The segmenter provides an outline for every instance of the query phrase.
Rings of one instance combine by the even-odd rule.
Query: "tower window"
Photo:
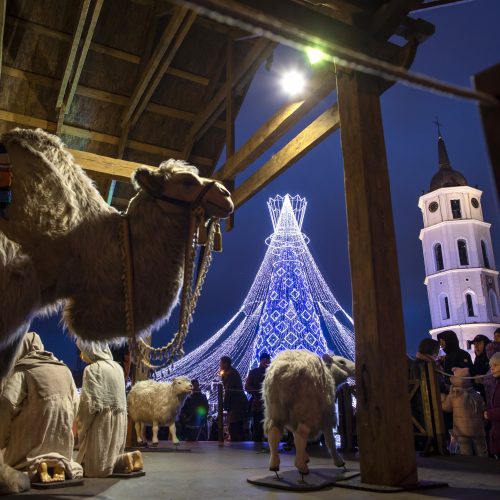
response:
[[[461,239],[457,241],[457,245],[460,265],[463,266],[469,265],[469,262],[467,248],[467,244],[465,240]]]
[[[494,316],[499,316],[499,308],[497,295],[493,289],[490,289],[489,294],[492,312],[493,317]]]
[[[481,246],[483,261],[485,269],[486,268],[490,268],[490,266],[487,249],[486,244],[487,243],[483,240],[481,240]]]
[[[475,315],[474,306],[472,296],[472,294],[467,292],[466,297],[467,313],[469,317],[474,317]]]
[[[441,295],[440,298],[440,306],[441,318],[442,320],[446,320],[450,318],[450,314],[449,301],[448,297],[445,295]]]
[[[461,209],[460,200],[451,200],[451,207],[453,219],[458,219],[462,218]]]
[[[443,270],[444,268],[443,256],[442,251],[442,247],[440,243],[437,243],[434,247],[435,264],[436,270],[437,271]]]

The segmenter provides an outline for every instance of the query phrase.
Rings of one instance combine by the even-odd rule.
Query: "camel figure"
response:
[[[6,147],[12,166],[12,202],[6,210],[7,219],[0,219],[0,381],[8,371],[14,359],[19,342],[35,315],[54,313],[62,308],[63,321],[69,332],[84,340],[110,340],[123,337],[126,333],[120,240],[122,215],[106,203],[90,180],[58,138],[41,130],[14,129],[0,137],[0,142]],[[131,245],[133,250],[134,297],[134,330],[137,335],[157,329],[167,319],[177,301],[183,277],[186,236],[189,214],[188,203],[196,199],[202,190],[207,190],[200,204],[208,216],[226,217],[234,210],[230,194],[220,183],[198,176],[195,168],[179,160],[168,160],[155,169],[140,166],[131,177],[138,194],[130,201],[126,214],[129,220]]]

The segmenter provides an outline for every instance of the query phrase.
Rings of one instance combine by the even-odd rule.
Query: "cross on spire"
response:
[[[438,133],[438,137],[441,137],[440,127],[444,124],[440,123],[438,117],[436,116],[435,120],[433,122],[437,127]]]

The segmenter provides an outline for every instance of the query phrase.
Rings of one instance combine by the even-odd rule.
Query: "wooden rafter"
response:
[[[335,79],[334,75],[328,75],[320,74],[311,84],[309,88],[308,95],[305,99],[285,105],[272,117],[231,157],[226,162],[220,169],[216,171],[214,177],[223,180],[231,180],[245,169],[273,145],[278,140],[304,117],[308,113],[324,98],[335,89]]]
[[[80,54],[79,53],[78,61],[74,70],[69,90],[65,96],[65,87],[59,108],[59,114],[56,131],[59,134],[61,130],[66,112],[70,109],[88,52],[91,42],[104,0],[95,0],[93,6],[89,24],[88,24]],[[77,29],[81,31],[85,24],[88,7],[85,10],[85,6],[88,0],[84,0],[83,6]],[[65,77],[69,78],[73,68],[74,57],[70,57],[64,73]],[[73,38],[72,49],[76,40],[75,55],[80,41],[80,35]]]
[[[256,193],[287,169],[332,133],[339,128],[340,124],[338,109],[337,104],[323,113],[279,151],[254,174],[251,176],[236,189],[232,196],[236,209],[247,201]]]
[[[12,16],[6,16],[7,23],[18,25],[36,32],[62,41],[71,42],[72,36],[66,33],[20,18]],[[90,50],[94,52],[99,53],[137,65],[140,63],[140,57],[135,54],[103,45],[92,41],[90,45]],[[165,73],[206,87],[209,83],[209,79],[201,75],[196,74],[173,67],[169,67]]]
[[[390,2],[383,4],[375,14],[371,16],[369,30],[376,38],[384,40],[391,36],[397,29],[401,22],[411,10],[421,4],[423,0],[393,0]]]
[[[2,70],[3,74],[15,78],[35,83],[48,88],[59,88],[59,80],[35,73],[3,65]],[[129,102],[129,98],[123,95],[113,93],[81,85],[77,85],[76,94],[82,96],[94,99],[99,101],[112,103],[122,106],[126,106]],[[189,122],[193,122],[196,117],[194,113],[150,102],[145,109],[149,112],[180,119]],[[213,124],[218,128],[225,129],[225,124],[223,120],[219,120]]]
[[[57,124],[55,122],[3,110],[0,110],[0,120],[7,122],[30,127],[39,127],[50,132],[55,132]],[[60,132],[67,135],[118,146],[120,138],[113,135],[97,132],[64,124]],[[167,158],[172,158],[183,159],[182,152],[156,145],[133,140],[127,140],[127,148],[138,151],[149,153]],[[193,162],[201,166],[211,167],[214,164],[212,159],[199,156],[192,156]]]
[[[270,38],[281,37],[302,44],[326,44],[339,50],[343,48],[366,50],[368,46],[372,52],[382,59],[389,59],[395,56],[399,49],[395,44],[375,39],[367,32],[334,18],[325,16],[314,10],[299,4],[290,5],[289,0],[172,0],[176,3],[186,5],[205,14],[224,19],[228,23],[239,25],[241,23],[259,33],[265,32]]]
[[[184,150],[185,158],[189,157],[193,145],[203,132],[216,121],[222,111],[225,101],[227,93],[227,86],[230,85],[234,88],[240,88],[244,86],[253,75],[256,69],[256,62],[259,66],[261,61],[269,55],[270,51],[274,49],[275,44],[263,39],[257,41],[242,61],[233,72],[233,79],[231,83],[227,82],[219,90],[197,117],[192,126],[189,132]]]
[[[69,151],[74,157],[78,165],[91,174],[91,172],[104,176],[110,180],[117,180],[123,182],[130,182],[131,174],[143,164],[112,158],[88,152],[71,149]]]
[[[138,82],[130,99],[129,104],[122,117],[122,126],[124,127],[131,119],[142,98],[159,67],[163,58],[171,46],[175,36],[181,25],[188,13],[188,8],[178,7],[175,11],[165,29],[158,43],[156,48],[148,62]]]
[[[56,110],[59,110],[63,105],[67,87],[73,70],[74,63],[80,43],[82,34],[91,0],[83,0],[82,3],[79,17],[70,48],[65,69],[63,75],[56,103]]]

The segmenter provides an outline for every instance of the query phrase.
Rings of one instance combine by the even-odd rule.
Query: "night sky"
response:
[[[426,289],[424,283],[425,274],[419,232],[422,227],[422,216],[417,204],[423,190],[428,191],[430,181],[437,168],[437,132],[433,122],[437,116],[443,125],[442,132],[453,168],[464,174],[469,184],[483,190],[482,204],[485,220],[492,224],[493,247],[499,259],[500,227],[498,201],[493,184],[477,104],[459,100],[396,84],[381,97],[382,111],[391,186],[403,302],[407,351],[412,354],[431,326]],[[312,255],[338,301],[352,315],[352,307],[340,133],[337,131],[237,211],[234,231],[223,235],[224,253],[215,255],[186,345],[187,353],[212,335],[236,312],[250,287],[266,250],[264,240],[273,230],[266,203],[269,197],[287,194],[304,196],[309,200],[302,230],[309,236]],[[471,76],[499,62],[500,48],[500,2],[496,0],[481,0],[460,5],[420,12],[412,15],[428,20],[436,26],[436,33],[421,45],[411,70],[463,86],[471,86]],[[240,147],[287,99],[278,86],[279,74],[285,69],[306,64],[302,55],[287,48],[281,48],[276,51],[271,71],[261,68],[255,78],[236,122],[236,147]],[[74,367],[77,357],[76,349],[67,335],[61,334],[56,317],[48,320],[36,320],[31,328],[41,334],[47,348]],[[237,178],[237,186],[307,124],[337,100],[333,93],[286,137],[242,175]],[[173,322],[156,335],[156,343],[168,340],[176,327]]]

